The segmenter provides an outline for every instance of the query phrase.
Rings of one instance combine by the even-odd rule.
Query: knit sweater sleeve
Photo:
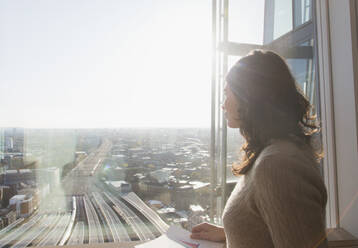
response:
[[[254,197],[258,213],[261,217],[269,230],[275,248],[298,248],[327,247],[324,222],[325,217],[324,212],[326,201],[326,192],[325,187],[318,171],[314,168],[315,164],[308,165],[293,159],[280,156],[269,156],[261,161],[256,167],[254,171]]]

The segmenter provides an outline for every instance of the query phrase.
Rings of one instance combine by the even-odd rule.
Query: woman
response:
[[[225,88],[226,99],[223,106],[228,124],[230,128],[239,128],[246,142],[242,148],[244,155],[241,165],[233,165],[233,173],[240,177],[226,204],[223,214],[223,220],[224,228],[206,223],[199,224],[192,229],[192,238],[226,242],[228,248],[246,248],[267,247],[284,248],[327,247],[325,235],[325,207],[327,199],[326,190],[320,174],[318,161],[320,157],[319,152],[311,146],[313,135],[319,131],[311,115],[311,106],[296,85],[293,77],[287,65],[279,55],[269,51],[256,50],[241,59],[231,68],[226,78],[227,84]]]

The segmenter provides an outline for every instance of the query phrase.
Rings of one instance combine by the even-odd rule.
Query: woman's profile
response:
[[[207,223],[199,224],[192,229],[192,238],[226,242],[228,248],[248,248],[269,247],[282,248],[295,247],[299,248],[310,247],[327,247],[325,231],[325,209],[327,198],[326,189],[319,170],[320,149],[312,148],[312,138],[314,134],[318,133],[319,129],[311,115],[312,111],[310,103],[297,86],[288,66],[280,56],[270,51],[255,50],[241,59],[232,67],[227,75],[225,91],[226,98],[223,107],[229,128],[239,128],[246,142],[242,148],[244,156],[240,164],[233,166],[233,173],[239,176],[239,180],[229,198],[223,212],[223,227],[217,226]]]

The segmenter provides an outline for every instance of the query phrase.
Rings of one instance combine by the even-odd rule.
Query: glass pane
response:
[[[243,0],[229,0],[229,41],[241,43],[259,44],[263,44],[263,36],[264,12],[265,0],[253,0],[249,1]]]
[[[241,132],[237,129],[228,128],[228,144],[227,165],[227,175],[226,175],[228,184],[238,180],[238,177],[234,176],[232,172],[232,167],[233,163],[240,163],[241,159],[241,154],[242,156],[240,149],[241,147],[244,143],[244,139],[240,133]],[[229,195],[232,192],[228,192]]]
[[[294,5],[295,3],[294,10],[294,15],[295,27],[299,26],[307,22],[312,19],[312,0],[294,0]]]
[[[316,85],[315,78],[315,67],[312,58],[308,58],[306,59],[288,59],[286,60],[289,65],[292,72],[296,80],[296,81],[312,104],[316,106],[317,101],[316,96],[317,96],[315,86]],[[311,41],[306,41],[299,45],[301,46],[312,46],[313,48],[313,40]]]
[[[292,18],[293,20],[292,13],[292,1],[290,0],[274,0],[274,34],[273,38],[275,39],[279,37],[292,30],[293,26],[292,25]]]
[[[107,1],[87,0],[80,3],[75,1],[40,1],[34,2],[0,1],[0,106],[0,238],[0,247],[14,247],[91,244],[97,247],[106,242],[144,241],[158,237],[172,224],[187,228],[199,222],[208,221],[210,209],[210,164],[209,157],[210,131],[211,23],[210,25],[211,3],[207,0],[189,1],[164,0],[156,1],[134,0],[128,1]]]
[[[308,30],[309,33],[303,34],[306,29],[297,31],[293,28],[293,9],[298,9],[296,5],[300,4],[301,8],[299,15],[295,12],[295,27],[312,19],[311,1],[295,1],[293,6],[293,0],[265,0],[264,37],[264,47],[270,47],[275,50],[279,55],[281,50],[282,54],[294,55],[294,53],[285,53],[298,46],[309,46],[314,51],[314,45],[313,34]],[[304,93],[313,105],[318,106],[317,103],[319,102],[317,88],[318,82],[316,81],[315,62],[316,58],[312,58],[312,54],[309,54],[310,49],[303,49],[311,57],[305,58],[294,58],[286,59],[298,84],[302,89]],[[230,173],[231,169],[231,165],[233,161],[239,161],[240,157],[238,149],[245,140],[240,136],[238,130],[228,128],[227,137],[228,142],[227,153],[227,170],[226,177],[228,184],[232,179],[235,183],[235,177]],[[235,13],[229,16],[229,20],[230,30],[234,30],[241,25],[239,22],[230,20],[230,18],[237,19],[234,14],[246,11],[246,9],[231,9],[228,13]],[[238,58],[229,56],[229,68]],[[303,37],[309,37],[310,40],[297,44]],[[233,8],[239,4],[233,3],[228,7]],[[318,135],[313,139],[317,139],[319,144],[321,137]],[[229,194],[233,186],[229,185],[227,192]],[[277,39],[285,34],[285,39]],[[319,117],[319,109],[316,110]],[[316,54],[313,52],[313,56]]]
[[[226,173],[223,173],[223,170],[221,160],[219,159],[217,160],[218,170],[218,182],[220,186],[224,176],[226,180],[226,200],[231,193],[238,178],[232,174],[232,167],[233,163],[238,163],[241,157],[240,148],[244,141],[238,129],[232,129],[227,127],[227,140],[226,163]],[[218,224],[221,224],[221,219],[222,211],[224,207],[223,202],[223,195],[220,191],[217,200],[217,208]],[[218,149],[217,156],[220,158],[220,156],[225,156],[222,153],[222,149],[221,136],[223,135],[221,127],[216,131],[218,131]],[[228,56],[228,68],[230,68],[238,61],[240,57],[236,56]],[[218,108],[220,108],[224,101],[222,101]],[[220,93],[223,94],[223,92]]]
[[[226,173],[227,181],[228,183],[232,183],[233,181],[237,181],[238,177],[234,176],[231,170],[233,162],[234,163],[239,163],[241,158],[241,156],[240,149],[244,142],[244,139],[241,135],[239,130],[237,129],[233,129],[228,127],[227,134],[227,175]],[[229,68],[231,68],[240,58],[241,57],[235,56],[229,56]],[[226,193],[230,194],[232,192],[230,191]]]

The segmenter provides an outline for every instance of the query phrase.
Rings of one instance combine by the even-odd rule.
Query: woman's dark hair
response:
[[[311,105],[297,85],[293,76],[283,58],[271,51],[255,50],[239,60],[230,70],[226,77],[227,83],[239,102],[238,117],[240,121],[240,131],[246,141],[242,148],[244,155],[242,161],[239,165],[233,165],[233,175],[244,174],[252,165],[262,150],[266,146],[274,139],[288,139],[302,146],[307,145],[316,159],[320,159],[320,154],[313,149],[311,145],[312,134],[319,132],[319,127],[315,120],[315,116],[311,115],[312,109]]]

